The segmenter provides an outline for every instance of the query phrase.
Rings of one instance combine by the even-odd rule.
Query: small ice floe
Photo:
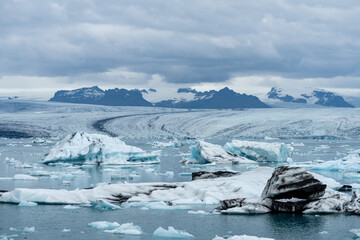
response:
[[[174,172],[172,171],[167,171],[164,173],[155,173],[155,175],[160,175],[165,176],[169,178],[175,177],[174,176]]]
[[[169,226],[167,230],[161,227],[157,228],[153,233],[153,236],[156,237],[173,238],[194,238],[194,236],[192,234],[188,233],[187,232],[182,230],[178,230],[171,226]]]
[[[210,213],[203,210],[200,210],[196,211],[188,211],[188,214],[199,215],[206,215],[210,214]]]
[[[225,150],[222,146],[198,140],[196,144],[191,146],[191,154],[190,159],[184,158],[180,163],[206,164],[211,163],[235,163],[254,164],[255,162],[251,160],[244,158]]]
[[[34,202],[21,201],[18,205],[18,206],[23,207],[31,207],[39,205],[38,204]]]
[[[16,160],[13,158],[6,157],[4,162],[9,165],[21,164],[21,162],[17,160]]]
[[[111,230],[106,230],[103,232],[110,233],[118,234],[133,235],[142,235],[143,233],[141,227],[133,224],[134,223],[126,223],[122,224],[116,228]]]
[[[250,141],[232,140],[232,141],[224,145],[224,149],[238,156],[242,156],[247,158],[253,160],[261,162],[287,162],[291,159],[294,148],[284,143],[280,143],[274,142],[275,143],[260,142]]]
[[[120,224],[116,222],[100,221],[95,221],[97,222],[92,222],[88,224],[88,226],[96,229],[103,230],[112,230],[116,228],[120,227]]]
[[[356,237],[360,237],[360,228],[358,229],[354,229],[348,230],[352,233],[355,234]]]
[[[38,180],[38,178],[28,175],[24,174],[15,174],[13,179],[16,180]]]
[[[182,144],[178,141],[179,140],[175,138],[175,139],[172,140],[168,142],[160,142],[156,141],[151,145],[155,148],[177,148],[183,146],[183,144]]]
[[[245,235],[233,235],[235,236],[225,237],[225,238],[217,236],[214,238],[212,239],[215,240],[275,240],[271,238],[265,238],[253,236]]]
[[[122,208],[105,200],[97,200],[95,201],[91,201],[91,205],[96,209],[101,210],[115,210],[120,209]]]
[[[27,144],[23,145],[23,147],[32,147],[32,145],[30,144]]]
[[[0,235],[0,240],[15,240],[13,239],[19,236],[17,234],[14,234],[10,235]]]
[[[64,206],[64,209],[71,210],[77,209],[81,207],[73,205],[72,205],[68,205]]]
[[[48,172],[43,170],[34,170],[36,171],[29,172],[30,177],[31,176],[40,177],[49,177],[52,175]]]
[[[326,231],[323,231],[319,232],[319,234],[324,235],[324,234],[328,234],[328,232]]]
[[[72,230],[70,229],[66,229],[66,228],[61,231],[63,232],[70,232]]]
[[[159,163],[158,158],[160,154],[160,151],[147,152],[137,147],[127,145],[119,139],[100,134],[91,134],[78,132],[68,136],[56,144],[45,157],[43,163],[47,164],[61,162],[88,164],[122,164],[135,165]]]
[[[12,231],[19,232],[30,233],[35,232],[35,227],[24,227],[16,228],[10,227],[9,230]]]
[[[185,210],[189,209],[189,207],[185,205],[178,205],[172,202],[168,201],[158,201],[156,202],[131,202],[123,203],[122,206],[126,208],[133,207],[140,207],[141,210]]]

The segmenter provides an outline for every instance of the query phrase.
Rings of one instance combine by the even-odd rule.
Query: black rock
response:
[[[344,185],[337,191],[343,191],[344,192],[348,191],[352,191],[352,186],[350,185]]]
[[[275,169],[271,177],[268,181],[264,189],[262,194],[262,198],[281,199],[289,199],[293,198],[310,200],[314,200],[319,198],[324,195],[325,191],[326,185],[321,182],[313,177],[313,175],[303,169],[304,168],[283,166]]]
[[[220,209],[221,210],[225,210],[231,208],[237,207],[241,207],[245,199],[246,198],[238,198],[234,199],[229,199],[220,201],[221,206]]]
[[[205,171],[200,171],[198,172],[193,172],[192,175],[192,180],[205,179],[211,179],[221,177],[231,177],[235,175],[236,175],[240,174],[236,172],[224,171],[209,172]]]

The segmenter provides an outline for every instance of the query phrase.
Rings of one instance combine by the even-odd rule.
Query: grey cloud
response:
[[[147,74],[158,74],[163,76],[166,81],[177,83],[218,82],[228,80],[231,76],[262,75],[273,75],[288,78],[333,78],[337,76],[359,76],[360,28],[360,3],[356,1],[309,1],[268,1],[264,0],[256,1],[117,1],[84,0],[74,1],[67,0],[61,1],[16,1],[4,0],[0,4],[0,75],[44,76],[51,77],[67,76],[75,82],[78,75],[107,72],[111,69],[125,68],[131,71]]]

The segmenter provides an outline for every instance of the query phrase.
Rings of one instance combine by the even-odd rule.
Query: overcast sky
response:
[[[165,0],[131,0],[127,1],[67,0],[56,1],[40,0],[1,0],[0,8],[0,94],[26,91],[31,94],[48,93],[52,95],[54,90],[97,85],[104,88],[114,87],[139,88],[157,88],[187,86],[201,89],[218,88],[228,86],[242,92],[253,93],[268,89],[273,86],[290,87],[311,87],[333,89],[358,95],[360,86],[360,1],[356,0],[291,1],[275,0],[239,1]]]

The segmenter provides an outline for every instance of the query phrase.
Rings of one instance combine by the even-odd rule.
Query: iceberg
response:
[[[66,137],[55,145],[45,157],[43,161],[44,164],[63,162],[67,162],[85,164],[145,164],[158,163],[159,151],[146,152],[139,148],[127,145],[122,141],[120,139],[101,134],[90,134],[81,132],[77,132]]]
[[[312,171],[313,170],[317,170],[336,171],[360,171],[360,149],[359,149],[340,159],[336,160],[325,161],[320,163],[317,163],[311,166]]]
[[[271,238],[265,238],[253,236],[243,235],[235,235],[230,237],[225,238],[217,236],[214,238],[212,239],[215,240],[275,240]]]
[[[186,232],[187,231],[178,230],[171,226],[169,226],[167,230],[161,227],[157,228],[153,233],[154,238],[155,237],[172,238],[193,238],[195,237],[191,234]]]
[[[204,141],[198,140],[195,145],[190,147],[191,151],[191,155],[189,160],[182,160],[182,163],[197,163],[201,164],[214,163],[235,163],[254,164],[255,162],[251,160],[244,158],[225,150],[222,146],[214,144],[209,143]]]
[[[116,228],[120,227],[120,224],[116,222],[100,221],[96,221],[98,222],[92,222],[88,224],[88,226],[96,229],[105,230],[112,230]]]
[[[350,229],[349,231],[355,235],[356,237],[360,237],[360,228],[358,229]]]
[[[15,174],[13,179],[16,180],[37,180],[38,178],[23,174]]]
[[[32,202],[23,201],[19,203],[18,206],[23,207],[31,207],[36,206],[39,204]]]
[[[264,162],[286,162],[290,161],[294,148],[284,143],[276,143],[278,142],[273,143],[261,142],[249,141],[233,140],[230,142],[225,144],[224,149],[233,154],[247,158],[255,161]]]
[[[182,146],[184,145],[180,143],[177,138],[174,139],[168,142],[160,142],[156,141],[153,143],[153,147],[156,148],[177,148]]]
[[[29,233],[35,232],[35,227],[26,227],[16,228],[10,227],[9,230],[12,231],[20,232]]]
[[[103,232],[110,233],[120,234],[131,235],[142,235],[143,233],[141,227],[133,224],[134,223],[124,223],[115,228],[111,230],[106,230]]]

